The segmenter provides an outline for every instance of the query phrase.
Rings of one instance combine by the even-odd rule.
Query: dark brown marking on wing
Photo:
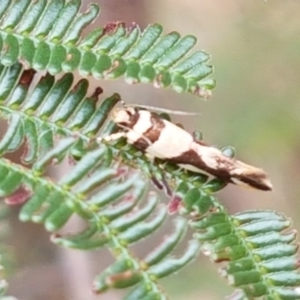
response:
[[[159,138],[161,133],[165,126],[165,124],[162,119],[158,118],[160,117],[153,113],[151,113],[151,122],[152,126],[144,133],[145,137],[153,143],[157,141]]]
[[[151,113],[150,122],[151,120],[151,126],[143,135],[143,137],[139,138],[134,144],[136,147],[142,150],[145,150],[149,145],[154,143],[159,139],[161,132],[165,126],[165,124],[161,118],[156,114],[155,113]]]
[[[266,183],[267,177],[265,173],[260,169],[255,168],[250,166],[248,171],[241,172],[241,174],[231,174],[234,170],[239,168],[239,162],[234,159],[229,158],[225,156],[215,157],[218,164],[217,168],[212,168],[206,165],[199,155],[193,149],[187,151],[179,156],[168,159],[166,159],[170,162],[177,164],[185,164],[193,166],[206,172],[227,182],[237,184],[231,179],[234,178],[254,188],[262,190],[271,190],[271,187]],[[252,167],[253,171],[250,170]]]
[[[258,173],[254,173],[242,174],[238,176],[236,174],[235,178],[237,178],[241,181],[253,187],[261,190],[268,191],[272,190],[272,188],[264,183],[266,179],[266,174],[262,172]]]
[[[190,150],[185,152],[180,155],[180,156],[167,159],[169,161],[176,164],[187,164],[193,166],[221,179],[225,180],[227,182],[231,182],[230,177],[229,170],[232,164],[232,163],[222,161],[222,165],[227,167],[221,167],[217,169],[214,169],[206,165],[206,164],[197,153],[197,152],[192,149]]]

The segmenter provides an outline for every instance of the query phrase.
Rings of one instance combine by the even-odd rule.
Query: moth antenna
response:
[[[170,110],[168,109],[151,106],[138,104],[129,104],[125,105],[124,101],[123,104],[126,107],[135,107],[139,108],[148,109],[153,111],[160,112],[177,115],[195,116],[197,116],[201,115],[200,113],[196,112],[186,112],[182,111]]]
[[[131,130],[130,129],[129,127],[119,124],[118,123],[118,127],[119,127],[127,131]]]

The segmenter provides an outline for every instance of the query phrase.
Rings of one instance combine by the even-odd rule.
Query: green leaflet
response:
[[[295,232],[286,233],[282,232],[291,226],[291,221],[284,216],[273,211],[261,211],[247,211],[233,216],[229,216],[224,212],[216,212],[202,218],[190,224],[200,232],[196,235],[202,242],[204,251],[209,254],[212,259],[217,262],[228,261],[228,265],[223,268],[222,276],[227,277],[230,284],[244,290],[245,296],[250,298],[263,297],[267,299],[284,299],[288,293],[292,299],[296,299],[299,294],[296,287],[300,284],[300,275],[298,271],[298,264],[295,256],[297,251],[297,246],[293,244],[295,240]]]
[[[0,111],[10,119],[10,123],[9,130],[5,136],[0,142],[0,154],[17,150],[25,141],[26,150],[22,157],[23,160],[28,163],[33,162],[39,157],[43,156],[54,146],[54,140],[56,135],[66,136],[79,131],[83,132],[82,138],[86,140],[90,137],[96,135],[106,120],[109,112],[119,100],[119,95],[115,94],[105,100],[102,104],[97,107],[100,90],[97,89],[91,96],[87,96],[88,90],[88,80],[82,80],[72,87],[73,81],[73,75],[68,73],[55,81],[53,76],[48,74],[40,78],[38,82],[34,84],[32,83],[35,77],[35,73],[30,70],[24,71],[19,63],[9,67],[0,68],[0,96],[2,100],[0,102]]]
[[[157,24],[150,25],[142,33],[136,24],[127,27],[124,23],[109,23],[105,27],[95,29],[85,37],[81,37],[82,30],[97,18],[100,9],[96,4],[91,5],[86,13],[79,13],[81,0],[65,1],[59,0],[43,1],[13,0],[9,5],[6,0],[0,2],[0,62],[6,66],[11,66],[18,61],[36,70],[46,70],[51,74],[78,70],[82,76],[92,75],[96,78],[114,79],[123,75],[127,83],[151,82],[158,87],[170,87],[179,92],[189,92],[206,98],[214,86],[214,81],[208,77],[212,72],[212,67],[206,64],[210,57],[207,53],[200,51],[190,52],[196,42],[196,37],[188,35],[182,38],[176,31],[166,35],[162,35],[162,27]],[[24,12],[24,16],[18,12]]]

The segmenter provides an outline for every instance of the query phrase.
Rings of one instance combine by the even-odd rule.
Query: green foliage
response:
[[[97,137],[117,130],[109,120],[109,114],[120,99],[118,93],[100,101],[101,87],[88,94],[89,81],[84,78],[75,83],[72,71],[77,70],[84,76],[91,74],[97,78],[117,78],[123,74],[127,82],[152,82],[156,85],[205,96],[213,86],[212,80],[206,78],[213,70],[206,63],[210,55],[200,51],[188,54],[196,39],[190,36],[181,38],[177,32],[161,37],[162,28],[158,25],[149,26],[142,34],[136,25],[127,28],[123,23],[112,23],[103,28],[97,28],[84,38],[80,36],[82,29],[94,20],[98,13],[98,7],[92,4],[86,14],[79,13],[80,1],[22,1],[0,1],[0,117],[7,120],[9,126],[0,141],[0,197],[4,198],[7,204],[23,204],[19,215],[20,221],[29,221],[42,224],[52,233],[52,241],[61,246],[84,250],[90,250],[107,247],[115,258],[115,262],[97,276],[94,282],[94,292],[99,293],[112,288],[131,288],[124,299],[168,299],[159,283],[159,279],[176,272],[198,256],[199,249],[216,262],[226,262],[221,274],[238,290],[233,299],[299,299],[300,274],[298,270],[297,247],[295,243],[295,231],[291,229],[291,221],[281,214],[271,211],[248,211],[231,216],[213,194],[226,186],[220,179],[208,180],[207,175],[184,172],[174,165],[151,162],[141,153],[123,140],[105,144],[98,141]],[[168,221],[173,223],[173,231],[158,245],[154,245],[146,256],[140,258],[132,252],[131,246],[162,228]],[[57,233],[74,214],[85,220],[86,228],[82,231],[68,236]],[[49,165],[59,164],[66,159],[72,160],[71,171],[56,180],[48,178],[45,174]],[[148,188],[151,179],[158,185],[166,185],[172,189],[173,197],[168,206],[162,203],[161,199]],[[193,232],[182,255],[173,257],[174,251],[187,235],[188,230]],[[21,159],[25,166],[9,160],[5,155],[23,148],[23,154]],[[35,72],[46,69],[46,74],[40,78]],[[178,209],[179,217],[167,213]],[[60,72],[65,72],[59,79],[53,76]],[[224,150],[234,156],[234,151],[229,148]]]
[[[124,23],[111,23],[103,28],[97,28],[84,38],[81,38],[81,31],[97,17],[99,10],[98,6],[94,4],[90,5],[89,10],[83,14],[79,12],[81,0],[65,1],[61,0],[23,1],[2,1],[0,7],[0,37],[1,63],[6,66],[10,66],[19,61],[36,70],[46,70],[53,75],[62,72],[71,72],[77,70],[83,77],[91,74],[96,78],[114,79],[123,76],[128,83],[147,82],[153,82],[156,87],[165,87],[169,86],[179,92],[187,91],[205,97],[209,96],[209,91],[214,85],[214,80],[205,77],[212,73],[212,67],[206,64],[210,56],[201,50],[188,54],[196,42],[196,38],[192,36],[181,37],[176,31],[162,37],[162,27],[157,24],[151,25],[142,32],[136,24],[126,27]],[[25,11],[23,15],[19,15],[19,11]]]

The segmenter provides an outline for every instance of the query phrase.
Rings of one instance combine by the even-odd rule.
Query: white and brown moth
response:
[[[128,143],[132,144],[144,152],[152,159],[157,158],[179,165],[181,167],[194,172],[200,173],[204,172],[230,183],[267,191],[272,189],[272,185],[267,175],[262,169],[249,165],[223,154],[221,150],[207,145],[201,141],[196,140],[192,135],[180,127],[170,122],[159,117],[157,114],[144,109],[140,109],[133,107],[124,107],[114,109],[112,113],[112,119],[123,131],[104,137],[104,140],[109,141],[125,137]]]

